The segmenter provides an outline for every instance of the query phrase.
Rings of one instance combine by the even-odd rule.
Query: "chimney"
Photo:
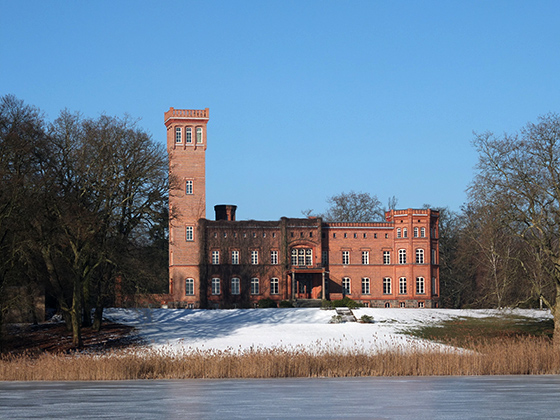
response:
[[[221,204],[223,205],[216,205],[214,206],[215,212],[215,220],[218,221],[222,220],[231,221],[235,221],[235,214],[237,206],[235,205],[227,205]]]

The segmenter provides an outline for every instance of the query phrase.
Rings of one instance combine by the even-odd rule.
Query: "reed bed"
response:
[[[300,349],[253,349],[245,351],[201,351],[195,350],[176,353],[163,350],[135,349],[111,352],[103,355],[85,354],[43,354],[39,356],[20,355],[0,357],[0,380],[21,381],[39,380],[62,381],[87,380],[183,379],[217,378],[349,377],[382,376],[483,375],[560,374],[560,351],[554,348],[548,338],[522,337],[510,339],[479,340],[470,344],[468,349],[447,348],[424,350],[413,350],[402,348],[379,352],[350,351],[345,353],[331,350],[323,352]]]

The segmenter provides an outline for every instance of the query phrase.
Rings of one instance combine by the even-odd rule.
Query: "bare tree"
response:
[[[313,215],[313,210],[306,210],[302,212],[306,217],[313,216],[320,217],[329,222],[363,222],[384,221],[384,211],[377,196],[366,193],[351,191],[347,193],[341,193],[327,198],[327,202],[330,205],[325,214],[319,214]]]

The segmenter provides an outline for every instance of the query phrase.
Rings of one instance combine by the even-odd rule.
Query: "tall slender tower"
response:
[[[209,109],[199,110],[187,110],[170,108],[164,115],[165,125],[167,129],[167,147],[170,165],[170,190],[169,205],[170,209],[169,256],[169,293],[173,296],[173,300],[182,306],[191,307],[198,307],[200,300],[200,240],[201,236],[199,220],[206,216],[205,177],[205,153],[207,145],[207,134],[206,130],[209,117]]]

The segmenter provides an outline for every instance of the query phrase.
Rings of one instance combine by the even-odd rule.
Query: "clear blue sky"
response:
[[[466,199],[465,189],[472,180],[477,157],[471,143],[474,131],[513,132],[544,113],[560,111],[560,1],[330,1],[326,0],[184,1],[50,1],[0,0],[0,95],[10,93],[42,109],[52,121],[63,107],[94,117],[103,112],[112,115],[131,114],[158,141],[165,142],[163,114],[170,107],[192,109],[210,108],[207,159],[207,214],[213,219],[213,204],[238,204],[238,219],[277,219],[283,216],[300,217],[303,209],[325,210],[327,196],[352,190],[376,194],[385,205],[389,196],[397,196],[400,208],[418,207],[426,203],[458,210]]]

